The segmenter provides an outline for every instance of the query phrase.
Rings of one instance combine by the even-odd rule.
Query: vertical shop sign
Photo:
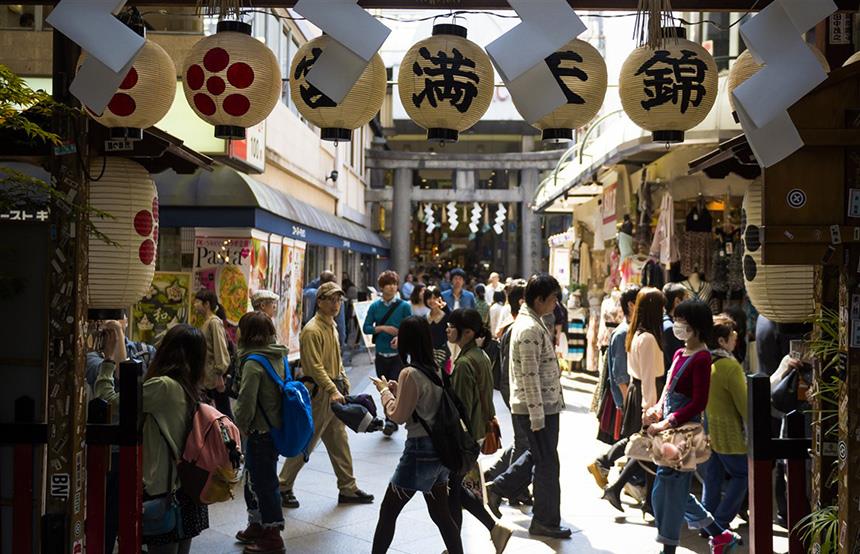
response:
[[[829,44],[834,45],[846,45],[851,44],[851,24],[852,26],[851,14],[847,13],[833,13],[829,19]]]
[[[604,187],[602,202],[600,206],[600,210],[601,220],[603,224],[603,237],[607,239],[615,236],[616,232],[616,223],[617,219],[616,206],[618,184],[617,181]]]
[[[303,310],[302,300],[304,285],[304,265],[306,249],[306,243],[302,242],[296,241],[292,249],[291,263],[293,298],[293,312],[290,319],[289,352],[290,359],[297,359],[299,356],[299,342]]]

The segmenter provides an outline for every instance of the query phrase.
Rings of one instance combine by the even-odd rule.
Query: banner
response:
[[[227,322],[233,326],[237,325],[240,318],[250,309],[249,294],[249,284],[251,273],[251,253],[252,239],[198,237],[195,242],[194,263],[194,290],[205,289],[214,291],[225,311]]]
[[[353,305],[354,313],[358,323],[358,328],[361,334],[365,347],[369,349],[375,347],[373,340],[373,336],[365,334],[362,329],[368,313],[370,305],[373,303],[373,300],[361,301],[363,302],[353,301]]]
[[[276,319],[276,328],[278,332],[278,341],[289,348],[289,358],[291,362],[299,357],[299,337],[302,319],[302,298],[304,263],[305,243],[284,238],[279,253],[280,277],[277,292],[280,296],[279,309]]]
[[[167,272],[155,272],[149,293],[137,304],[132,308],[132,325],[131,340],[137,342],[145,342],[149,344],[154,344],[159,336],[177,324],[188,322],[191,305],[191,291],[192,277],[191,273]]]

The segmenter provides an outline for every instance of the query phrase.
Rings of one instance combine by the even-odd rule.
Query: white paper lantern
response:
[[[760,181],[755,181],[750,186],[743,200],[743,217],[744,221],[742,234],[744,247],[743,267],[745,286],[751,302],[762,315],[777,323],[796,323],[809,321],[815,310],[814,299],[815,286],[813,266],[799,265],[765,265],[762,260],[762,198],[763,188]]]
[[[94,218],[94,224],[97,230],[116,244],[109,244],[94,235],[89,238],[89,308],[98,310],[129,308],[149,292],[155,269],[159,222],[158,201],[156,187],[150,175],[140,164],[124,158],[107,157],[101,179],[90,181],[90,204],[93,208],[110,214],[113,218]],[[95,179],[102,171],[102,158],[92,160],[89,172]]]

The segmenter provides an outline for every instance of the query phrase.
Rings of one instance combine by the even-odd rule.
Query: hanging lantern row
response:
[[[201,39],[189,52],[181,72],[185,97],[197,115],[214,126],[218,138],[244,139],[246,128],[260,123],[271,113],[281,95],[282,81],[278,61],[267,46],[251,36],[251,25],[237,21],[219,21],[216,34]],[[495,75],[492,63],[482,48],[467,39],[466,27],[450,24],[435,25],[431,36],[414,44],[403,57],[398,76],[398,91],[405,110],[413,121],[427,130],[428,141],[454,142],[485,115],[494,95]],[[715,104],[718,85],[717,66],[712,56],[700,45],[686,39],[685,28],[663,28],[656,46],[643,45],[635,50],[624,63],[620,77],[620,96],[625,113],[639,126],[653,133],[655,142],[682,142],[686,131],[700,124]],[[289,73],[291,99],[305,118],[320,128],[323,140],[349,141],[353,130],[369,122],[381,108],[387,88],[386,69],[377,53],[343,101],[337,104],[306,80],[308,73],[319,58],[335,41],[325,34],[303,45],[294,57]],[[574,129],[587,125],[602,108],[608,81],[606,64],[596,47],[576,38],[545,59],[568,102],[533,124],[547,141],[572,140]],[[173,73],[169,58],[159,46],[149,43],[139,56],[160,68],[152,78],[136,65],[112,104],[120,109],[98,117],[127,114],[129,95],[142,111],[142,105],[153,103],[152,115],[144,120],[124,121],[104,120],[109,127],[146,127],[158,122],[171,99],[176,84],[165,76]],[[134,85],[146,91],[137,95]]]
[[[90,204],[93,209],[108,213],[111,217],[94,219],[94,228],[113,243],[108,243],[98,236],[90,236],[88,266],[89,304],[90,310],[116,310],[129,307],[139,301],[149,290],[155,272],[159,225],[159,213],[156,187],[150,175],[144,167],[131,160],[112,156],[92,161],[89,171],[95,175],[102,173],[102,178],[90,182]]]

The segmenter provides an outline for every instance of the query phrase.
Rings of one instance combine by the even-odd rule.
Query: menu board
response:
[[[175,325],[188,322],[191,303],[192,273],[164,272],[155,272],[149,292],[132,308],[132,324],[131,339],[136,342],[155,343],[158,337]]]
[[[249,294],[249,283],[251,275],[251,256],[252,240],[248,238],[224,238],[198,237],[195,242],[194,263],[194,290],[205,289],[214,291],[225,311],[227,323],[236,327],[240,318],[250,309]]]

